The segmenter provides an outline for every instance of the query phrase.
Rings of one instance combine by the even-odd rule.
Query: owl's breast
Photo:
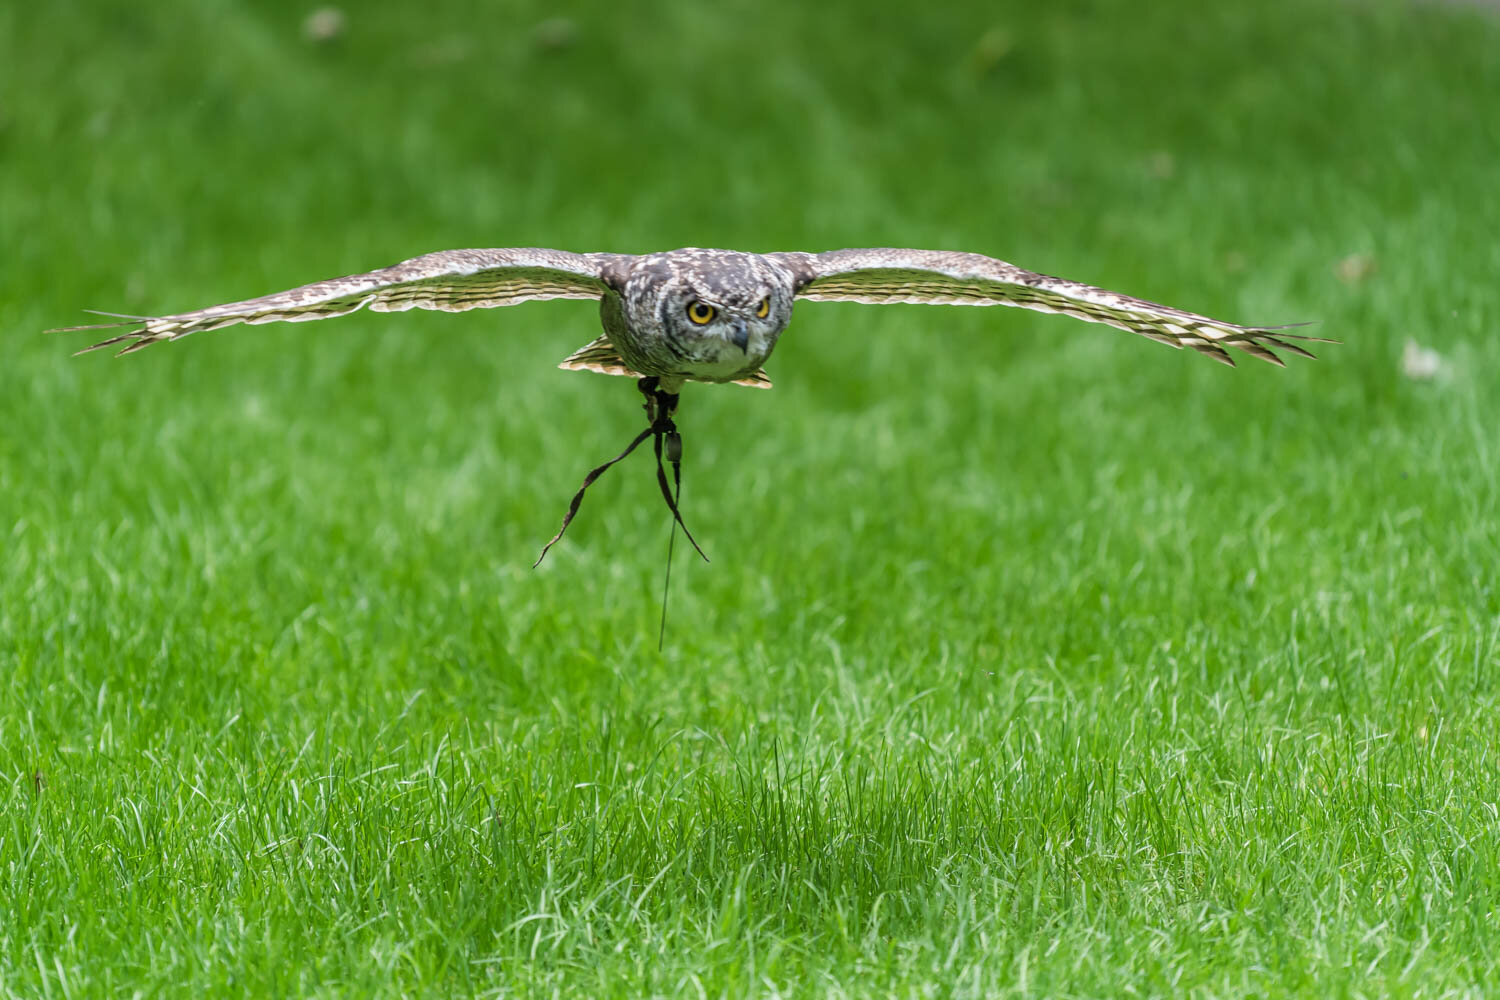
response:
[[[770,353],[771,345],[763,339],[759,345],[753,336],[744,349],[718,336],[705,336],[695,344],[684,345],[685,349],[678,373],[704,381],[731,381],[749,374],[760,368]]]

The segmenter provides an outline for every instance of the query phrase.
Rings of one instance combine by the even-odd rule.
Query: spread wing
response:
[[[1003,261],[972,253],[902,249],[848,249],[817,253],[770,254],[795,273],[798,299],[884,304],[907,303],[1024,307],[1106,324],[1180,348],[1189,347],[1231,366],[1235,363],[1224,347],[1233,347],[1273,364],[1284,364],[1271,347],[1310,358],[1315,355],[1289,340],[1333,342],[1286,332],[1287,327],[1241,326],[1082,284],[1025,270]]]
[[[415,308],[453,312],[512,305],[530,300],[568,298],[599,298],[610,292],[605,270],[618,255],[571,253],[557,250],[524,248],[452,250],[428,254],[376,271],[317,282],[267,296],[161,317],[118,317],[118,322],[63,329],[67,330],[130,328],[84,350],[88,351],[123,343],[122,356],[158,342],[241,323],[297,322],[341,316],[365,308],[379,312],[396,312]]]

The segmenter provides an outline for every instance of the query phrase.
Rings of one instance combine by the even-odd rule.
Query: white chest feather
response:
[[[695,378],[713,381],[730,380],[755,371],[762,366],[774,345],[774,340],[763,331],[751,330],[744,350],[736,344],[720,336],[706,336],[692,345],[682,365],[682,373]]]

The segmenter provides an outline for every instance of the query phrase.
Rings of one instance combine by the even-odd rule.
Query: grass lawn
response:
[[[1484,7],[1321,0],[911,4],[891,2],[587,4],[354,4],[337,38],[309,41],[301,3],[67,1],[0,8],[0,996],[726,996],[1477,995],[1500,976],[1500,62],[1500,15]],[[541,570],[530,566],[585,470],[620,448],[642,421],[632,383],[552,367],[598,331],[592,303],[554,302],[460,315],[413,313],[219,331],[121,360],[68,357],[86,335],[39,335],[99,309],[161,314],[259,294],[445,247],[531,245],[638,252],[689,245],[765,250],[887,245],[966,249],[1244,323],[1318,320],[1322,361],[1226,368],[1113,330],[1018,310],[803,304],[769,367],[775,391],[689,385],[679,415],[687,445],[683,512],[714,563],[678,546],[666,651],[655,649],[667,521],[645,453],[610,472]],[[1402,374],[1407,338],[1442,356],[1434,379]]]

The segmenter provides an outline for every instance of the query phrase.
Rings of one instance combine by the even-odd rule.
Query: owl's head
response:
[[[723,342],[757,363],[763,360],[790,319],[793,299],[793,276],[785,268],[758,255],[722,250],[691,249],[644,258],[631,276],[624,301],[633,326],[639,329],[661,329],[679,343],[696,344]]]

